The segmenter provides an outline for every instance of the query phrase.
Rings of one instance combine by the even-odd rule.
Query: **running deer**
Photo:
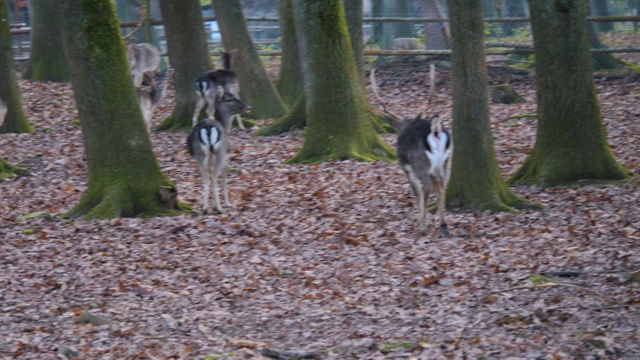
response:
[[[197,78],[194,83],[195,89],[198,96],[198,100],[195,107],[192,119],[192,126],[195,126],[197,122],[203,107],[207,104],[206,114],[209,119],[214,119],[215,103],[217,96],[217,89],[222,87],[225,93],[230,93],[239,99],[239,82],[237,76],[231,69],[231,65],[232,57],[235,51],[222,53],[223,69],[207,71]],[[232,113],[232,117],[229,122],[225,124],[227,131],[230,131],[234,118],[236,119],[240,128],[246,130],[242,122],[239,113]],[[251,109],[247,106],[245,106],[245,112]]]
[[[140,43],[138,44],[131,44],[127,45],[127,57],[130,67],[130,71],[133,78],[134,85],[137,89],[141,86],[144,74],[148,72],[155,72],[158,68],[160,64],[160,53],[157,48],[150,44],[146,43]]]
[[[419,215],[419,228],[422,233],[427,233],[428,194],[432,189],[436,195],[439,224],[439,230],[442,235],[449,236],[448,227],[445,218],[445,194],[451,171],[451,160],[453,148],[453,141],[451,135],[444,127],[438,115],[433,116],[430,120],[425,119],[425,112],[429,108],[435,81],[435,68],[431,64],[430,77],[430,93],[426,108],[414,119],[402,119],[387,109],[386,105],[379,95],[375,79],[375,69],[371,70],[370,80],[374,95],[382,105],[385,112],[396,120],[400,121],[400,131],[397,143],[397,149],[399,165],[406,174],[416,197]]]
[[[8,111],[6,103],[0,98],[0,127],[3,125],[7,112]]]
[[[219,196],[219,179],[222,183],[225,205],[230,206],[226,177],[228,156],[230,151],[230,144],[229,135],[226,124],[230,123],[232,114],[244,112],[247,107],[240,99],[230,92],[225,92],[223,87],[219,86],[216,90],[215,107],[215,117],[206,119],[196,124],[188,135],[187,140],[188,151],[198,164],[203,180],[203,210],[208,213],[214,208],[218,213],[222,213]],[[210,207],[209,199],[212,191],[213,195],[213,208]]]
[[[151,86],[147,88],[138,88],[136,89],[143,117],[148,128],[150,128],[153,114],[155,110],[163,98],[166,86],[166,81],[168,77],[170,77],[173,71],[171,70],[162,73],[155,73],[152,78]]]

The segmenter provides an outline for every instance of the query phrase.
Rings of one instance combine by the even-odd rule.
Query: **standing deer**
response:
[[[230,93],[239,99],[239,82],[236,74],[230,70],[232,57],[234,52],[222,52],[223,65],[223,69],[207,71],[197,78],[194,83],[195,89],[198,96],[198,100],[195,107],[192,119],[192,126],[196,125],[202,109],[207,103],[206,113],[208,118],[214,118],[215,104],[217,96],[217,88],[222,87],[225,93]],[[232,117],[227,125],[227,131],[230,131],[234,117],[236,119],[240,128],[246,130],[242,122],[239,113],[232,113]],[[245,112],[251,108],[245,106]]]
[[[160,53],[157,48],[150,44],[146,43],[141,43],[139,44],[131,44],[127,45],[127,57],[130,67],[131,74],[133,77],[134,86],[138,88],[142,85],[143,75],[147,72],[155,72],[158,68],[160,64]]]
[[[3,125],[7,112],[8,111],[6,103],[0,98],[0,127]]]
[[[416,197],[419,215],[419,228],[422,233],[427,233],[428,194],[432,189],[436,196],[439,221],[439,230],[442,235],[449,236],[448,227],[445,218],[445,194],[451,171],[451,160],[453,148],[452,138],[448,131],[443,127],[442,122],[438,115],[433,116],[430,120],[425,119],[424,115],[430,104],[435,81],[435,68],[431,65],[431,81],[430,92],[427,107],[414,119],[403,119],[400,123],[400,132],[397,143],[397,149],[399,165],[406,174]],[[375,69],[373,69],[370,76],[371,84],[374,95],[383,106],[384,111],[400,122],[401,118],[389,111],[378,93],[375,77]]]
[[[209,213],[212,209],[209,204],[209,198],[212,191],[214,202],[213,207],[217,212],[222,213],[222,209],[220,205],[218,182],[220,177],[222,183],[225,205],[230,206],[226,177],[227,163],[230,147],[228,128],[232,114],[239,113],[246,111],[247,107],[242,101],[233,94],[225,91],[220,85],[216,90],[216,96],[214,105],[216,117],[206,119],[196,124],[187,136],[187,144],[189,152],[198,164],[203,180],[203,210]]]
[[[157,73],[153,75],[151,85],[149,88],[138,88],[136,89],[143,117],[148,128],[150,128],[152,117],[155,110],[164,96],[165,85],[168,77],[170,77],[173,71],[171,70],[163,73]]]

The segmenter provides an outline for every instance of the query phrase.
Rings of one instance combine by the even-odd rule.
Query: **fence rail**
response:
[[[374,56],[419,56],[450,55],[452,50],[364,50],[365,55]],[[533,54],[534,50],[531,46],[519,44],[508,44],[487,44],[487,48],[498,47],[511,48],[504,50],[487,49],[486,55]],[[437,23],[448,22],[448,18],[420,18],[416,17],[412,18],[394,17],[378,17],[374,18],[364,18],[363,23],[392,22],[415,23],[425,23],[432,22]],[[587,17],[588,21],[597,22],[640,22],[640,16],[602,16],[598,17]],[[21,50],[25,47],[20,39],[20,35],[29,35],[32,28],[24,26],[26,24],[11,24],[10,33],[18,37],[18,44],[17,48]],[[599,48],[597,49],[591,49],[591,53],[640,53],[640,48]],[[530,18],[526,17],[506,18],[491,17],[483,19],[486,22],[529,22]],[[280,20],[276,17],[246,17],[247,22],[277,22]],[[258,51],[258,54],[264,56],[280,56],[282,51],[275,50],[271,51]],[[125,28],[138,27],[140,22],[122,22],[120,27]],[[13,57],[17,61],[25,61],[29,59],[28,55],[21,52]],[[272,44],[279,43],[279,40],[260,40],[254,42],[257,44]],[[217,21],[217,17],[205,17],[203,21],[208,22]],[[151,20],[151,25],[163,25],[162,20]],[[213,43],[213,45],[218,45],[218,43]]]

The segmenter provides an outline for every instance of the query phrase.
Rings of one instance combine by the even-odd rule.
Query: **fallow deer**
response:
[[[427,102],[427,107],[414,119],[403,119],[388,110],[385,103],[379,95],[375,78],[375,69],[372,69],[370,76],[371,84],[374,95],[382,105],[385,112],[396,120],[400,125],[400,132],[397,143],[397,149],[399,165],[406,174],[416,197],[419,216],[419,228],[422,233],[427,233],[428,194],[432,189],[436,196],[439,221],[439,230],[442,235],[449,236],[448,227],[445,218],[445,194],[451,171],[451,160],[453,148],[453,141],[451,135],[444,127],[440,118],[437,114],[430,119],[425,119],[425,112],[429,108],[435,82],[435,67],[431,65],[431,81],[429,98]]]
[[[195,107],[192,119],[192,126],[196,125],[202,109],[207,104],[206,114],[209,119],[213,118],[215,109],[215,101],[217,97],[217,88],[222,87],[225,93],[232,93],[236,98],[240,99],[239,92],[239,82],[236,74],[231,69],[231,65],[232,57],[234,52],[222,52],[223,69],[211,70],[204,73],[195,80],[194,84],[198,100]],[[239,114],[233,112],[232,117],[226,126],[228,131],[230,131],[234,117],[236,119],[240,128],[246,130],[242,122]],[[247,106],[245,111],[248,111],[249,107]]]
[[[138,44],[131,44],[127,45],[127,57],[130,67],[130,71],[133,78],[134,86],[138,88],[141,86],[143,79],[143,75],[148,72],[155,72],[158,68],[160,64],[160,53],[156,47],[147,43],[140,43]]]
[[[218,183],[220,178],[222,183],[225,205],[230,206],[226,177],[228,156],[230,151],[229,135],[226,124],[230,123],[232,114],[245,112],[247,107],[240,99],[230,92],[225,92],[224,88],[221,86],[216,89],[216,96],[214,105],[215,111],[215,117],[205,119],[194,126],[187,137],[187,145],[190,154],[198,164],[203,180],[203,211],[208,212],[213,209],[222,214],[222,209],[220,204]],[[209,199],[212,191],[214,203],[211,209]]]
[[[155,73],[152,78],[151,85],[147,88],[138,88],[136,89],[139,101],[139,103],[147,128],[150,128],[153,114],[155,110],[163,98],[164,96],[166,85],[166,80],[170,77],[173,72],[171,69],[162,73]]]

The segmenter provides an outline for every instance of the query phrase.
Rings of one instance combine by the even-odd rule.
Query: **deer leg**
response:
[[[200,113],[202,109],[205,104],[205,100],[204,97],[200,96],[195,106],[194,113],[192,119],[192,126],[193,128],[197,124]]]
[[[407,175],[409,181],[414,191],[414,195],[415,195],[419,213],[418,221],[419,223],[419,228],[422,233],[426,233],[427,229],[426,217],[425,204],[425,199],[426,195],[423,187],[421,182],[410,165],[406,165],[403,167]]]
[[[448,226],[445,219],[445,201],[446,199],[445,188],[441,182],[438,182],[436,189],[437,203],[437,208],[439,220],[439,226],[441,235],[447,237],[451,236],[448,230]]]

